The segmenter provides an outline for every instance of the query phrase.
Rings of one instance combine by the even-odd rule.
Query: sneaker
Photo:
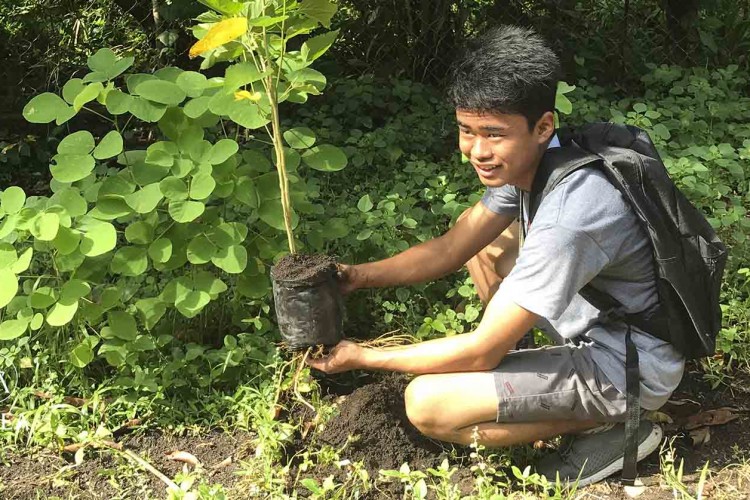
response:
[[[602,480],[623,469],[625,424],[619,423],[609,428],[596,428],[599,432],[565,436],[557,452],[550,454],[539,461],[536,467],[537,472],[545,476],[550,481],[555,481],[558,472],[561,481],[575,482],[578,478],[578,486],[585,486]],[[638,462],[657,449],[661,441],[663,434],[661,427],[649,421],[641,421],[639,429],[639,442],[637,456]]]

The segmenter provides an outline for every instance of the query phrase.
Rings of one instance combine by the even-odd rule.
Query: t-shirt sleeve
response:
[[[517,216],[519,212],[520,199],[518,189],[510,185],[498,187],[488,187],[482,198],[482,202],[488,209],[497,214],[504,215]]]
[[[514,268],[502,282],[497,293],[506,295],[509,300],[526,309],[548,319],[555,320],[565,311],[579,290],[600,272],[609,262],[609,258],[596,242],[586,232],[561,225],[549,225],[533,228],[525,241]]]

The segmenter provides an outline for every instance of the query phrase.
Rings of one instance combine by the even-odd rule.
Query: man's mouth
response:
[[[477,168],[483,171],[489,171],[493,170],[499,166],[495,165],[479,165],[475,164],[476,168]]]

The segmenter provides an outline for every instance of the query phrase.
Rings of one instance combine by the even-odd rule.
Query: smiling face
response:
[[[481,113],[474,111],[467,111],[458,109],[456,113],[459,130],[459,149],[469,159],[482,183],[489,187],[499,187],[509,184],[530,192],[536,170],[550,140],[554,132],[554,115],[550,112],[545,112],[530,131],[526,117],[519,114],[506,114],[494,112]]]

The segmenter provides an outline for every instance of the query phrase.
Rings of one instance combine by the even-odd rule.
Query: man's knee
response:
[[[441,428],[439,416],[441,402],[443,398],[439,388],[434,382],[434,378],[427,375],[417,377],[408,384],[405,393],[405,401],[406,413],[409,420],[420,432],[429,436],[434,436],[440,434],[444,429]]]

